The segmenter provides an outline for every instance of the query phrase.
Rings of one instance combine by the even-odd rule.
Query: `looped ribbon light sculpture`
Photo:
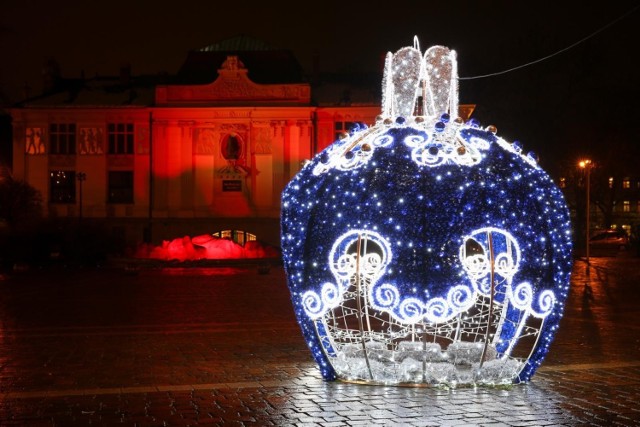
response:
[[[387,55],[384,70],[382,112],[372,127],[361,125],[314,157],[285,188],[282,197],[281,236],[284,263],[295,312],[305,338],[325,379],[400,385],[491,385],[527,382],[544,359],[558,327],[569,288],[572,242],[568,210],[561,191],[538,165],[534,154],[525,155],[519,145],[498,137],[494,125],[483,129],[475,120],[459,119],[456,52],[440,45],[429,48],[423,56],[416,39],[414,45]]]

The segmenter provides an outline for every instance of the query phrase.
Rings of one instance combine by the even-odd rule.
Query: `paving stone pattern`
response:
[[[0,426],[244,426],[372,426],[640,426],[640,257],[623,256],[593,259],[588,276],[583,260],[575,263],[570,296],[560,330],[545,361],[530,383],[498,388],[386,387],[322,381],[295,321],[282,267],[273,267],[267,275],[252,267],[142,269],[134,273],[117,268],[71,270],[64,267],[0,275]]]

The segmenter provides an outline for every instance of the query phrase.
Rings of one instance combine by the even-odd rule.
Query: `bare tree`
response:
[[[21,180],[15,180],[10,176],[0,177],[0,221],[5,223],[9,228],[19,228],[33,226],[36,222],[42,218],[42,197],[40,192],[26,182]]]

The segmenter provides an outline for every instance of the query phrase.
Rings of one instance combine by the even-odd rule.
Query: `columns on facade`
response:
[[[27,153],[26,155],[25,122],[14,120],[12,124],[13,142],[12,170],[13,176],[17,179],[22,179],[27,180],[26,171]]]
[[[180,186],[181,188],[180,176],[182,163],[181,154],[182,137],[180,128],[177,120],[171,120],[167,122],[166,135],[166,140],[164,146],[166,151],[164,171],[160,171],[159,178],[166,180],[167,202],[167,210],[171,212],[177,210],[181,203]]]
[[[180,193],[181,197],[180,206],[180,216],[193,216],[194,202],[194,187],[193,164],[194,160],[193,155],[193,138],[195,122],[191,121],[183,121],[179,123],[181,133],[180,148]]]
[[[270,137],[272,149],[273,163],[273,181],[274,191],[284,188],[285,183],[287,182],[288,170],[285,158],[284,131],[285,121],[272,120],[270,123]]]
[[[166,120],[155,121],[153,158],[154,170],[154,209],[159,216],[168,216],[185,217],[192,216],[194,204],[193,181],[193,130],[194,124],[190,121]]]
[[[298,172],[299,168],[297,164],[299,159],[300,135],[300,129],[297,122],[293,120],[287,120],[284,130],[284,160],[286,172],[286,179],[289,180]]]
[[[296,121],[290,120],[285,123],[284,138],[285,155],[284,160],[287,170],[286,178],[290,181],[300,170],[304,162],[310,159],[312,155],[313,133],[313,123],[309,120],[302,120]]]
[[[157,208],[166,210],[168,215],[181,217],[193,215],[193,123],[189,121],[168,120],[158,124],[164,128],[162,140],[155,146],[158,150],[153,154],[157,162],[154,169],[156,180],[156,187],[158,198]],[[160,193],[167,192],[165,197]]]

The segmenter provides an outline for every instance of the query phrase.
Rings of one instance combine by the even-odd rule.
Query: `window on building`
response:
[[[608,184],[609,188],[613,188],[614,183],[614,179],[613,177],[609,177],[608,182]]]
[[[45,154],[46,148],[44,142],[44,128],[36,127],[27,127],[25,131],[25,152],[28,154]]]
[[[623,202],[623,212],[630,212],[630,201],[626,200],[624,201]]]
[[[109,171],[108,176],[108,195],[107,199],[108,203],[133,203],[133,171]]]
[[[76,125],[71,123],[55,123],[50,125],[49,132],[49,140],[50,152],[51,154],[66,155],[74,155],[76,151]]]
[[[134,125],[131,123],[107,123],[108,149],[108,154],[133,154],[134,150]]]
[[[55,170],[50,172],[50,203],[75,203],[76,197],[76,175],[74,171]]]
[[[622,186],[625,189],[629,189],[630,187],[630,177],[629,179],[628,177],[623,179]]]
[[[346,132],[347,134],[351,130],[356,123],[351,121],[336,121],[335,124],[335,130],[334,134],[335,140],[339,139],[341,134]]]
[[[224,239],[228,239],[233,241],[239,244],[244,246],[246,242],[250,241],[254,241],[257,239],[255,235],[251,233],[241,230],[223,230],[218,232],[212,233],[212,236]]]

